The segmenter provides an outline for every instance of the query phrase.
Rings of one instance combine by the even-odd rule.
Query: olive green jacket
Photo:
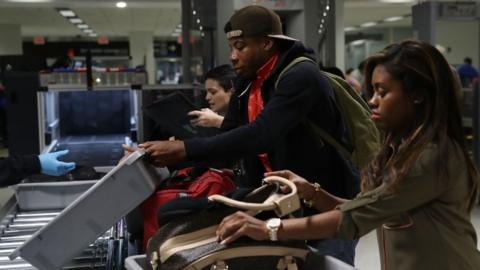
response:
[[[471,188],[468,181],[468,175],[464,157],[456,144],[451,143],[448,148],[448,155],[441,157],[447,159],[446,177],[438,177],[442,170],[435,165],[436,158],[440,155],[438,147],[431,145],[424,150],[407,174],[400,180],[398,188],[395,192],[389,191],[385,183],[374,190],[361,194],[356,198],[337,207],[343,214],[337,233],[337,237],[349,239],[360,237],[377,228],[382,270],[402,270],[423,269],[448,270],[480,269],[480,253],[477,249],[477,240],[475,231],[470,220],[470,213],[466,210],[464,201]]]

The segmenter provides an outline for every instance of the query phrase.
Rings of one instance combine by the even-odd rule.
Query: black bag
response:
[[[179,269],[192,270],[224,269],[235,270],[241,270],[250,268],[259,269],[300,269],[309,250],[304,241],[257,241],[244,236],[229,245],[222,245],[217,242],[215,231],[224,217],[240,210],[264,220],[275,216],[284,217],[293,213],[300,208],[300,204],[295,185],[286,179],[278,177],[269,177],[264,180],[267,184],[246,194],[241,190],[228,197],[217,195],[211,195],[208,199],[194,198],[182,198],[166,204],[158,213],[163,225],[150,240],[147,247],[147,258],[153,270],[175,270]],[[282,194],[277,192],[279,183],[290,186],[291,190],[290,194]]]

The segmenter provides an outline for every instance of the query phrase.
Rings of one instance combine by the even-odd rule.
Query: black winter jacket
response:
[[[0,159],[0,187],[17,184],[24,178],[29,175],[39,173],[41,169],[40,162],[37,155],[27,155],[25,156],[16,156],[4,158]]]
[[[350,197],[354,194],[345,194],[343,175],[345,168],[345,162],[331,146],[327,145],[319,146],[319,138],[314,138],[306,129],[302,123],[306,118],[314,122],[330,134],[341,141],[345,141],[345,129],[342,123],[341,116],[335,105],[333,91],[315,63],[306,61],[296,65],[283,74],[275,90],[274,85],[279,74],[295,57],[304,56],[312,58],[312,51],[307,49],[299,42],[295,42],[289,49],[280,55],[276,65],[268,78],[264,81],[261,91],[264,102],[264,109],[254,122],[248,124],[247,107],[250,81],[239,79],[236,86],[236,91],[230,101],[229,108],[221,128],[227,131],[214,137],[204,138],[197,138],[185,141],[185,145],[188,159],[198,160],[215,159],[222,159],[234,157],[243,157],[245,161],[246,179],[241,185],[255,188],[260,185],[263,177],[264,169],[257,155],[266,152],[273,169],[278,170],[288,169],[309,180],[319,182],[324,189],[337,196]]]

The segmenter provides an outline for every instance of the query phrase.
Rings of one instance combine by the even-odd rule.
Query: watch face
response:
[[[270,228],[279,228],[281,224],[281,219],[277,218],[272,218],[267,221],[267,227]]]

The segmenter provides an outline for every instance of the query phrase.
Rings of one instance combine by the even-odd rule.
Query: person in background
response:
[[[356,91],[359,95],[362,93],[362,86],[360,82],[353,76],[353,72],[354,70],[353,68],[349,68],[348,70],[347,68],[345,75],[345,79]]]
[[[356,239],[377,228],[382,269],[397,270],[426,269],[453,270],[475,270],[480,266],[480,253],[477,249],[477,236],[470,220],[470,213],[476,202],[479,189],[479,175],[469,155],[463,132],[460,109],[457,97],[458,85],[446,60],[435,47],[420,41],[408,40],[389,46],[378,54],[368,58],[365,71],[367,92],[373,113],[371,117],[384,132],[383,146],[376,157],[362,173],[362,192],[354,199],[349,201],[332,195],[290,171],[267,172],[266,176],[274,175],[284,177],[295,183],[300,196],[310,201],[320,213],[310,217],[265,222],[239,212],[225,218],[217,229],[218,240],[227,245],[243,235],[259,240],[269,239],[269,235],[276,234],[277,239],[314,239],[332,237]],[[275,228],[266,225],[276,224]]]
[[[205,88],[207,93],[205,98],[208,103],[210,108],[206,108],[189,112],[188,115],[195,117],[190,121],[194,126],[213,127],[220,128],[229,105],[231,95],[234,92],[233,87],[233,81],[236,76],[235,72],[230,65],[221,65],[209,70],[205,76]]]
[[[458,73],[463,87],[471,87],[471,85],[479,79],[479,75],[478,71],[472,64],[472,60],[470,57],[466,57],[463,64],[458,67]]]
[[[327,190],[337,196],[352,198],[356,195],[359,185],[357,173],[332,145],[319,143],[319,138],[312,135],[304,126],[304,120],[308,119],[343,144],[347,143],[346,132],[341,115],[335,102],[334,92],[329,83],[317,66],[312,50],[306,48],[301,42],[283,34],[280,18],[275,12],[259,5],[251,5],[236,11],[224,27],[230,49],[230,59],[237,75],[234,94],[232,95],[228,111],[221,126],[222,133],[212,137],[196,138],[180,141],[151,141],[138,145],[147,152],[150,161],[157,166],[173,165],[186,160],[191,161],[221,160],[228,158],[244,158],[245,175],[239,183],[241,187],[260,187],[264,172],[275,170],[293,170],[313,181],[317,181]],[[333,239],[308,242],[312,246],[320,248],[327,253],[353,265],[356,242]],[[312,60],[299,62],[279,77],[284,68],[298,57],[306,57]],[[317,211],[312,208],[305,210],[305,215],[312,215]]]
[[[58,160],[58,158],[67,154],[68,150],[61,151],[38,155],[12,156],[13,157],[0,158],[0,187],[17,184],[24,178],[28,176],[28,175],[41,173],[54,176],[59,176],[67,173],[75,168],[76,164],[73,162],[63,162]]]

